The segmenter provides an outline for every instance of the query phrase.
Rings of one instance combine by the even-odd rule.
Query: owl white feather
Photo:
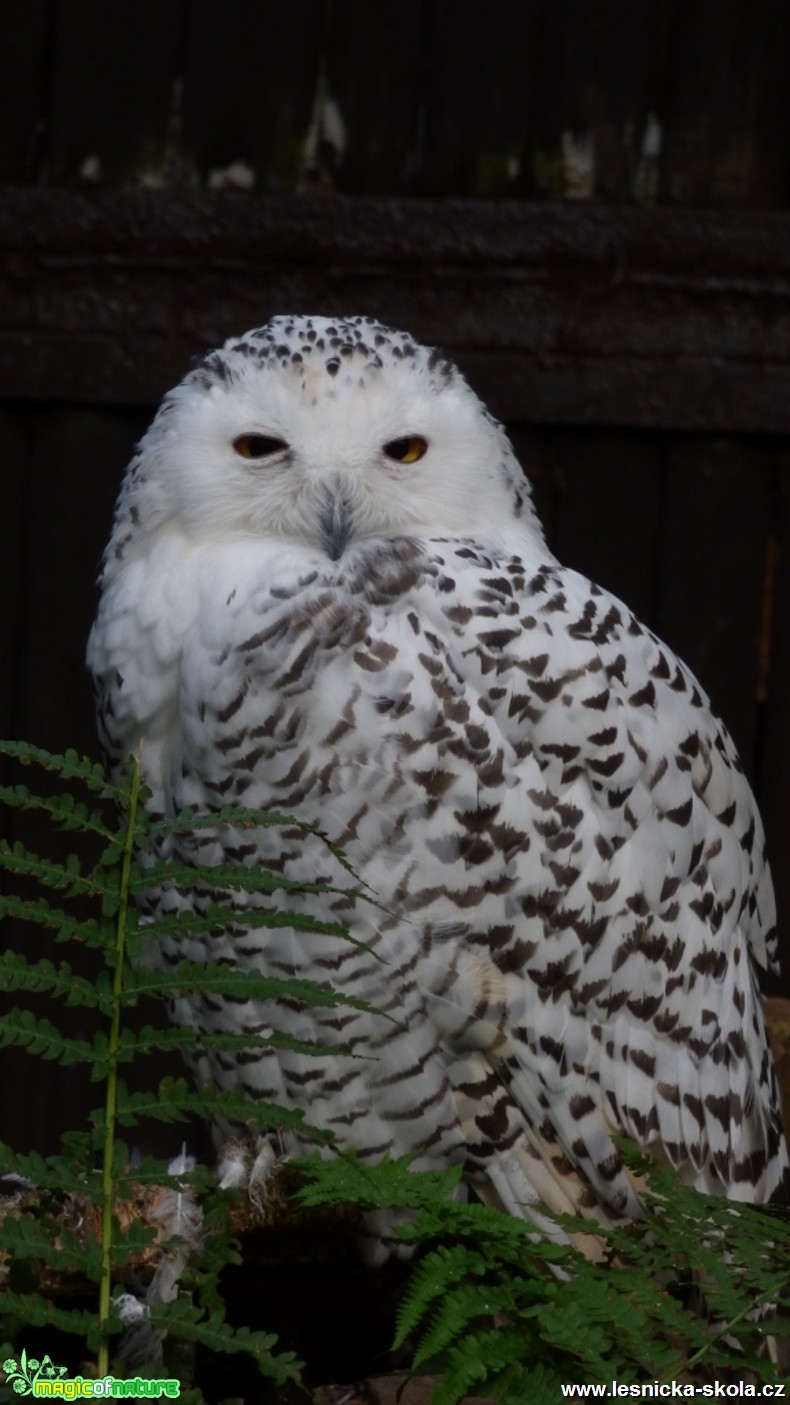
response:
[[[612,1138],[624,1133],[702,1190],[760,1202],[781,1194],[788,1159],[756,977],[774,956],[774,903],[759,815],[729,736],[686,667],[615,598],[557,562],[546,547],[525,480],[504,433],[445,356],[367,318],[279,317],[208,355],[166,398],[126,475],[103,568],[101,604],[89,645],[104,745],[115,762],[140,749],[156,809],[208,811],[231,803],[294,816],[301,824],[203,840],[200,862],[220,861],[225,850],[297,880],[349,886],[338,859],[304,824],[319,826],[342,851],[377,901],[281,894],[265,900],[346,924],[355,942],[307,930],[251,928],[162,942],[162,960],[192,959],[323,981],[383,1013],[197,998],[178,1001],[173,1018],[200,1030],[281,1031],[343,1052],[316,1056],[279,1049],[205,1056],[200,1076],[298,1109],[369,1159],[412,1152],[419,1168],[461,1162],[483,1199],[540,1222],[542,1206],[613,1221],[639,1213],[638,1194]],[[196,901],[174,891],[154,899],[155,916]]]

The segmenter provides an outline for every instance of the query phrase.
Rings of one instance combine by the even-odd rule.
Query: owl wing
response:
[[[321,570],[284,547],[275,556],[252,543],[181,559],[174,539],[135,581],[128,572],[107,592],[90,646],[108,740],[118,758],[145,738],[144,767],[157,805],[202,804],[201,795],[294,814],[328,831],[381,904],[376,919],[350,914],[357,936],[376,945],[403,991],[377,986],[388,968],[378,959],[360,967],[354,993],[402,1010],[408,1037],[389,1024],[370,1064],[353,1061],[360,1102],[370,1109],[376,1136],[354,1121],[354,1144],[420,1149],[442,1106],[443,1148],[465,1143],[465,1159],[490,1197],[515,1214],[531,1203],[616,1217],[638,1211],[637,1197],[612,1138],[620,1132],[674,1163],[693,1184],[748,1199],[766,1199],[777,1190],[787,1163],[755,975],[773,946],[773,901],[759,818],[729,738],[688,671],[615,599],[545,558],[491,551],[465,541],[379,542]],[[302,845],[285,862],[290,877],[315,880],[316,857]],[[349,1087],[325,1111],[349,1127]]]
[[[202,611],[217,611],[203,584],[200,558],[174,531],[163,535],[149,552],[124,562],[120,547],[105,561],[104,589],[87,647],[87,664],[93,678],[99,736],[107,762],[113,771],[126,763],[130,755],[141,756],[146,780],[153,793],[153,808],[163,812],[167,807],[167,777],[177,760],[181,728],[180,701],[183,649]]]
[[[433,575],[423,588],[423,665],[455,731],[424,785],[441,796],[445,830],[422,837],[423,850],[444,860],[443,897],[430,896],[415,876],[407,901],[430,929],[430,960],[423,973],[433,1018],[459,1059],[454,1078],[474,1164],[499,1201],[513,1212],[536,1194],[551,1207],[633,1214],[638,1202],[612,1138],[621,1133],[675,1165],[697,1188],[750,1200],[769,1199],[786,1173],[787,1157],[755,970],[773,958],[774,904],[759,815],[730,738],[690,673],[621,603],[576,574],[547,561],[530,570],[520,558],[488,553],[472,544],[435,543]]]

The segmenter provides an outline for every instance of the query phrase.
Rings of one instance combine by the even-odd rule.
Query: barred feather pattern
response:
[[[177,1001],[173,1019],[203,1031],[272,1032],[342,1050],[316,1056],[277,1047],[204,1056],[196,1073],[219,1089],[242,1085],[251,1095],[298,1108],[371,1160],[413,1152],[417,1168],[461,1162],[482,1198],[541,1224],[543,1209],[579,1212],[609,1223],[639,1214],[639,1196],[612,1139],[623,1132],[702,1190],[762,1202],[781,1194],[788,1162],[756,976],[775,959],[774,903],[760,819],[729,735],[689,671],[621,602],[552,558],[506,437],[445,357],[367,319],[281,318],[210,355],[166,400],[127,475],[104,568],[102,602],[89,647],[105,747],[117,761],[140,745],[155,808],[209,812],[230,803],[296,817],[294,826],[199,832],[172,850],[190,863],[257,863],[291,879],[349,890],[349,875],[313,825],[342,850],[370,896],[281,892],[241,897],[233,929],[161,940],[161,960],[191,959],[323,982],[370,1003],[372,1011],[202,997]],[[244,907],[263,904],[345,924],[354,941],[324,931],[244,926]],[[208,896],[171,886],[151,896],[152,916],[199,909]],[[392,461],[382,450],[417,438],[418,460]],[[375,1255],[391,1248],[386,1223],[372,1225]]]

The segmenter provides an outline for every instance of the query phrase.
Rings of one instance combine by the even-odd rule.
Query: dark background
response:
[[[733,732],[763,809],[783,924],[790,925],[790,828],[784,799],[790,782],[790,557],[787,496],[790,423],[790,5],[782,0],[248,0],[29,0],[0,17],[0,737],[97,754],[83,649],[95,606],[95,577],[122,468],[162,394],[208,346],[284,311],[373,314],[447,348],[512,432],[557,554],[619,594],[689,662]],[[97,1100],[67,1072],[4,1054],[0,1135],[17,1146],[53,1149],[56,1135]]]

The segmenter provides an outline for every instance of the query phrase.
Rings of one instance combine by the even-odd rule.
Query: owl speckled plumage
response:
[[[327,833],[377,900],[282,893],[265,901],[346,923],[355,941],[284,927],[163,941],[162,960],[184,957],[326,982],[388,1014],[185,997],[173,1018],[202,1030],[275,1030],[344,1050],[319,1057],[283,1050],[207,1055],[199,1072],[220,1089],[240,1084],[253,1095],[294,1106],[372,1159],[413,1152],[417,1168],[460,1162],[484,1199],[541,1223],[540,1206],[616,1219],[639,1213],[638,1194],[612,1139],[623,1132],[703,1190],[761,1202],[781,1193],[788,1161],[756,976],[774,958],[774,904],[760,821],[730,738],[688,670],[622,603],[552,558],[506,436],[445,356],[367,318],[279,317],[208,355],[166,398],[125,477],[102,577],[102,601],[89,646],[105,747],[116,762],[140,746],[155,808],[209,810],[230,803],[288,814]],[[348,875],[318,835],[296,826],[201,840],[200,861],[220,861],[224,850],[299,880],[348,886]],[[174,889],[156,899],[155,912],[186,909],[195,899]]]

